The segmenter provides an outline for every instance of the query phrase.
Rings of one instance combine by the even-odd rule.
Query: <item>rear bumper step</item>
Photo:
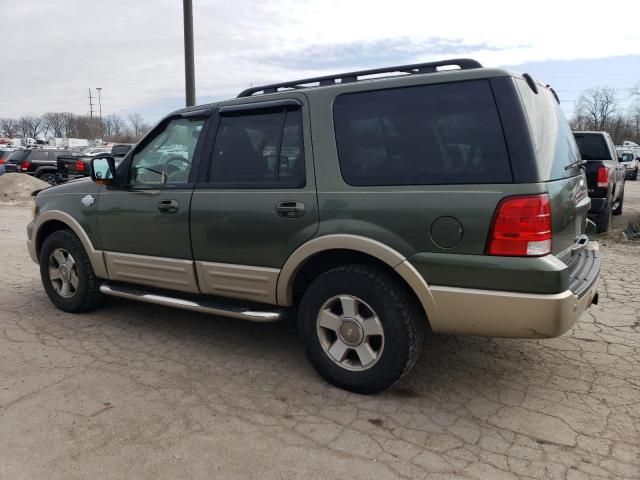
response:
[[[160,294],[152,291],[146,291],[140,288],[127,285],[105,282],[99,287],[102,294],[149,303],[177,308],[215,315],[257,322],[274,322],[283,318],[285,310],[276,306],[271,309],[258,307],[244,307],[237,305],[229,305],[215,302],[204,299],[183,298],[176,296],[170,296],[164,293]]]

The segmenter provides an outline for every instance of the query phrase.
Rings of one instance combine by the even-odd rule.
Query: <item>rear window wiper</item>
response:
[[[581,168],[589,162],[586,160],[580,159],[564,167],[564,169],[565,171],[575,167],[579,167]]]

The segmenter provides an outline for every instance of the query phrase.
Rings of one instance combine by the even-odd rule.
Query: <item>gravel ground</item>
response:
[[[253,324],[114,299],[92,314],[69,315],[52,308],[40,284],[37,266],[29,260],[24,243],[30,212],[27,206],[0,207],[0,456],[0,479],[148,478],[153,479],[198,478],[252,479],[325,478],[465,478],[478,479],[533,478],[539,479],[640,478],[640,242],[622,242],[620,233],[630,220],[640,220],[640,182],[628,182],[624,216],[614,217],[613,234],[600,238],[605,259],[600,284],[600,304],[589,309],[572,331],[560,338],[540,341],[451,337],[429,338],[426,353],[411,375],[392,390],[376,396],[358,396],[324,384],[307,363],[291,323]]]

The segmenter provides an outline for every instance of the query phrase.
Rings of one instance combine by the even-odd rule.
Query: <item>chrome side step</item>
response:
[[[257,322],[272,322],[277,321],[283,318],[284,309],[276,307],[272,309],[252,308],[247,308],[235,305],[229,305],[201,300],[197,300],[175,297],[149,292],[136,287],[108,282],[104,282],[100,287],[101,293],[112,296],[166,306],[210,314]]]

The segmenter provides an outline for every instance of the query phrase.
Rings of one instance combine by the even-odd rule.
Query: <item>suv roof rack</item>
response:
[[[277,93],[281,89],[298,89],[307,88],[313,86],[322,86],[340,84],[356,82],[359,81],[359,76],[364,76],[388,73],[398,73],[413,74],[436,73],[440,67],[458,66],[460,70],[482,68],[481,64],[474,59],[453,59],[434,62],[423,63],[395,66],[344,73],[310,78],[274,84],[253,87],[243,90],[237,97],[248,97],[260,92],[264,94],[273,93]]]

